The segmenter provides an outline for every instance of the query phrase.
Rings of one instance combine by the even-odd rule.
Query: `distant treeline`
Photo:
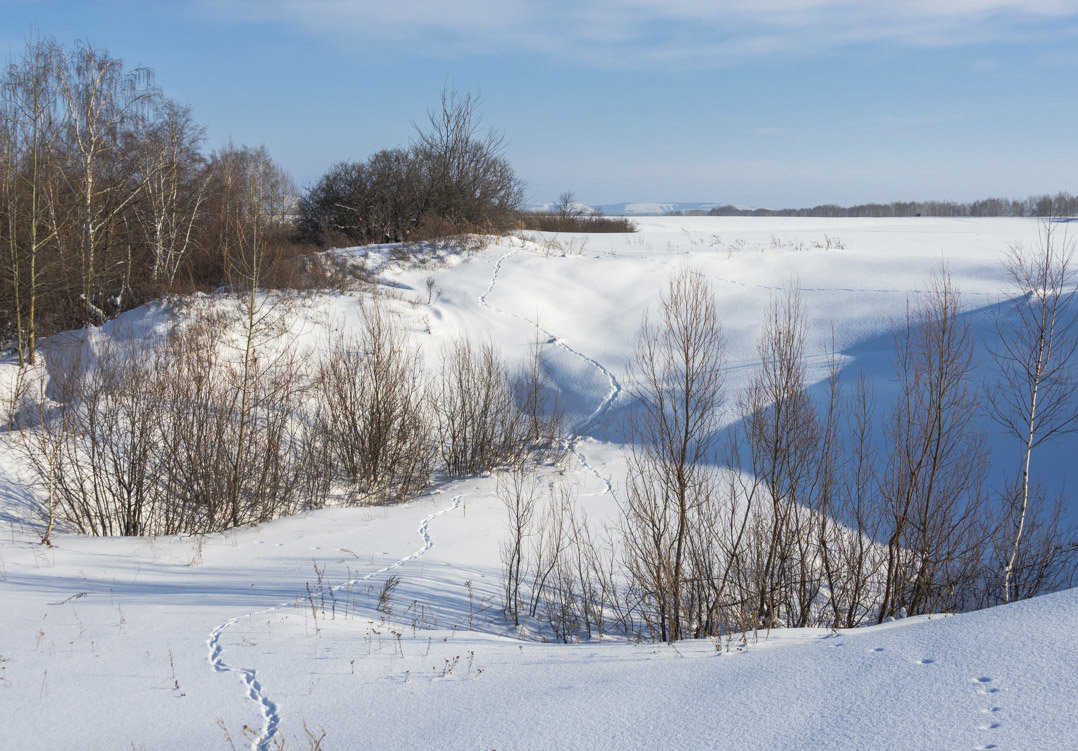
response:
[[[846,207],[830,204],[819,205],[811,208],[788,209],[742,209],[729,204],[701,213],[712,216],[810,217],[911,217],[920,216],[943,217],[1041,217],[1078,215],[1078,197],[1064,192],[1053,195],[1046,194],[1030,196],[1024,199],[987,198],[967,203],[948,201],[907,201],[887,203],[869,203]]]

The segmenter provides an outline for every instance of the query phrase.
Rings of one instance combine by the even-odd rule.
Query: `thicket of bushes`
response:
[[[449,89],[443,92],[440,107],[429,112],[426,126],[416,128],[416,137],[408,147],[380,151],[363,162],[341,162],[330,169],[299,203],[299,229],[302,237],[323,246],[415,241],[466,233],[498,233],[512,228],[523,194],[523,183],[503,155],[503,137],[494,130],[483,131],[478,96]]]
[[[54,368],[51,398],[42,393],[27,393],[15,422],[23,431],[23,449],[48,495],[49,530],[55,518],[66,520],[82,533],[97,535],[145,535],[205,532],[272,519],[319,503],[325,488],[320,475],[310,473],[314,448],[302,412],[303,381],[292,357],[243,358],[244,350],[220,343],[226,320],[212,315],[170,336],[149,341],[104,339],[95,346],[72,346],[61,369]]]
[[[627,233],[635,231],[635,227],[631,221],[624,217],[610,217],[599,215],[568,216],[556,213],[534,212],[521,212],[518,217],[516,226],[521,229],[546,232],[603,233]]]
[[[199,313],[168,336],[147,340],[97,337],[73,344],[53,369],[49,394],[26,387],[14,415],[14,426],[21,429],[21,447],[47,497],[48,537],[55,519],[65,520],[82,533],[97,535],[144,535],[209,532],[271,519],[322,505],[331,492],[348,503],[376,504],[402,501],[426,489],[432,475],[457,476],[481,473],[535,455],[548,456],[564,443],[559,413],[546,398],[527,398],[543,385],[537,362],[512,375],[489,344],[478,348],[462,339],[447,352],[442,374],[428,383],[417,352],[379,299],[365,305],[361,328],[313,361],[278,343],[288,304],[252,294],[232,307]]]

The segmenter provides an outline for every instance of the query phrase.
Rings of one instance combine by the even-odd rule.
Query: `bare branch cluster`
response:
[[[498,466],[512,465],[524,455],[528,437],[525,419],[514,402],[512,384],[508,369],[491,343],[476,345],[463,338],[457,340],[443,352],[440,378],[434,400],[440,449],[446,471],[453,476],[477,475]]]

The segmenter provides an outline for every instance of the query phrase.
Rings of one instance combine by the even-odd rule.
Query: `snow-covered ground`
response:
[[[0,749],[179,749],[307,747],[305,726],[329,748],[511,748],[1070,749],[1078,736],[1078,590],[975,613],[914,618],[850,631],[796,630],[671,645],[604,640],[564,646],[523,637],[501,618],[499,547],[506,519],[493,476],[446,483],[403,506],[329,509],[200,538],[94,539],[59,533],[52,548],[38,546],[39,524],[8,437],[0,456]],[[501,237],[480,252],[416,269],[395,265],[384,248],[349,251],[376,268],[432,368],[444,344],[462,332],[491,339],[511,360],[524,360],[539,328],[546,366],[581,437],[565,466],[536,470],[575,486],[580,507],[597,523],[614,520],[625,455],[620,421],[640,319],[672,272],[688,263],[713,282],[727,339],[730,396],[746,385],[756,357],[755,342],[771,296],[799,285],[809,321],[810,381],[823,379],[832,340],[844,361],[887,390],[891,325],[945,261],[976,331],[991,331],[993,308],[1009,297],[1000,259],[1012,243],[1036,243],[1037,223],[1026,219],[865,219],[641,218],[633,235]],[[293,333],[303,346],[319,347],[329,329],[355,325],[359,295],[337,293],[307,297],[295,309]],[[1048,484],[1061,484],[1075,445],[1046,446],[1037,460]],[[124,332],[163,324],[159,305],[124,316]],[[385,579],[400,577],[387,610],[375,607]],[[427,305],[426,278],[434,278],[436,298]]]

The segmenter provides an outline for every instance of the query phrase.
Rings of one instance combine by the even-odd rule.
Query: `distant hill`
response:
[[[597,210],[608,216],[657,216],[675,213],[705,213],[711,209],[716,208],[720,205],[713,202],[631,202],[599,205],[595,206],[579,203],[574,206],[584,212],[591,212]],[[548,202],[524,206],[526,210],[540,212],[553,210],[554,203]]]

